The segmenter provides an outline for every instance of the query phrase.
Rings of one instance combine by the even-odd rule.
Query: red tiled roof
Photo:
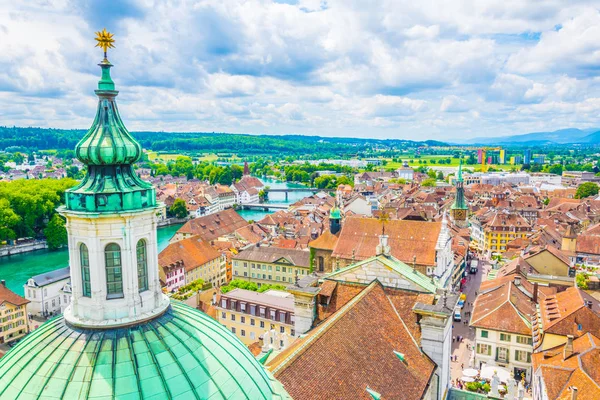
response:
[[[24,305],[30,303],[30,301],[20,296],[13,292],[4,285],[0,283],[0,304],[7,302],[16,306]]]
[[[391,248],[391,254],[398,259],[406,263],[412,264],[414,255],[416,257],[416,264],[423,265],[435,265],[435,249],[441,228],[441,222],[431,222],[404,220],[390,220],[385,223],[385,234],[389,236],[389,244]],[[351,259],[362,260],[376,255],[376,248],[379,243],[379,237],[382,233],[383,224],[380,220],[372,218],[347,217],[343,224],[338,241],[332,254],[333,257],[339,257],[343,259]]]
[[[186,272],[190,271],[204,264],[221,256],[221,253],[214,249],[208,242],[204,241],[198,236],[194,236],[183,240],[171,243],[159,254],[159,266],[166,266],[181,261],[184,263]]]
[[[542,352],[534,353],[532,357],[532,366],[535,373],[542,376],[549,399],[569,400],[572,398],[571,387],[578,387],[577,399],[592,400],[600,398],[600,362],[600,339],[592,334],[588,333],[573,341],[573,354],[565,358],[565,343]]]
[[[176,233],[182,233],[196,235],[200,235],[205,240],[209,241],[232,233],[236,230],[240,228],[248,225],[248,222],[241,217],[234,209],[228,209],[223,211],[198,218],[193,219],[189,221],[180,228]]]
[[[316,239],[310,242],[309,245],[312,248],[324,250],[334,250],[339,238],[339,234],[337,235],[332,234],[329,230],[327,230]]]
[[[417,343],[406,328],[393,305],[388,299],[383,288],[378,282],[374,282],[346,305],[320,325],[312,330],[306,337],[298,340],[273,360],[268,366],[293,398],[306,400],[317,399],[372,399],[365,389],[368,386],[382,395],[382,399],[397,399],[414,400],[421,399],[429,385],[436,366],[431,359],[422,353]],[[401,361],[393,351],[403,353],[406,362]]]

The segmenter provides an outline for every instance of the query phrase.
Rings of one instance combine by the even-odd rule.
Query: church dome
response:
[[[77,145],[75,149],[76,157],[83,163],[87,165],[113,165],[132,164],[139,160],[142,154],[142,149],[140,145],[130,134],[121,119],[115,100],[118,93],[115,89],[110,73],[111,63],[106,59],[99,64],[102,71],[102,75],[95,92],[99,99],[96,116],[91,127]]]
[[[274,379],[231,332],[204,313],[178,302],[173,302],[167,312],[154,320],[130,327],[100,330],[89,330],[70,327],[61,316],[47,322],[28,336],[0,360],[0,398],[15,399],[24,396],[28,398],[109,399],[291,399],[280,383]]]

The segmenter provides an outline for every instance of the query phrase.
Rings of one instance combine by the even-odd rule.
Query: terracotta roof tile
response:
[[[228,209],[217,213],[193,219],[189,221],[180,228],[176,233],[182,233],[196,235],[200,235],[205,240],[209,241],[232,233],[240,228],[248,225],[248,222],[241,217],[234,209]]]
[[[210,261],[220,257],[221,253],[213,248],[208,242],[202,240],[200,236],[195,236],[176,242],[170,243],[159,255],[159,266],[167,266],[182,260],[185,267],[186,273]]]
[[[13,292],[4,285],[0,283],[0,304],[7,302],[14,305],[19,306],[24,305],[30,303],[30,301],[20,296]]]
[[[383,399],[397,399],[414,400],[421,399],[428,387],[436,365],[423,353],[406,328],[378,282],[374,282],[345,306],[321,325],[314,329],[304,338],[298,340],[273,360],[268,366],[293,398],[306,400],[317,399],[372,399],[365,389],[368,386],[381,394]],[[394,351],[404,354],[406,362],[400,360]]]
[[[403,262],[412,264],[414,255],[416,258],[416,263],[420,265],[435,265],[435,249],[441,228],[441,222],[429,222],[405,220],[390,220],[385,223],[385,232],[389,237],[389,243],[392,255]],[[342,227],[339,238],[332,255],[344,259],[352,259],[353,254],[356,260],[362,260],[376,255],[376,248],[379,243],[379,236],[381,235],[383,226],[380,220],[372,218],[347,217]]]

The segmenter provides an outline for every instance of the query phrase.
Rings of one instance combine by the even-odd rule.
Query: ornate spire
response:
[[[66,201],[67,209],[79,211],[124,211],[156,206],[156,197],[154,188],[142,180],[134,173],[132,164],[139,160],[142,154],[142,147],[130,134],[120,117],[115,99],[118,93],[110,75],[110,69],[113,65],[107,60],[107,48],[114,48],[114,40],[112,34],[104,30],[96,33],[97,46],[104,50],[104,59],[98,64],[101,68],[101,78],[95,92],[99,99],[96,117],[91,127],[77,145],[75,149],[76,158],[88,166],[88,172],[80,185],[68,191]]]

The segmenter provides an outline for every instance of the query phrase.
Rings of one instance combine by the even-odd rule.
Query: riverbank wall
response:
[[[165,227],[167,226],[186,223],[188,220],[188,218],[169,218],[162,220],[158,221],[157,226],[158,227]]]
[[[38,241],[27,243],[17,245],[5,246],[0,247],[0,257],[3,257],[18,254],[25,253],[37,250],[45,249],[48,247],[46,241],[45,240],[41,241]]]

